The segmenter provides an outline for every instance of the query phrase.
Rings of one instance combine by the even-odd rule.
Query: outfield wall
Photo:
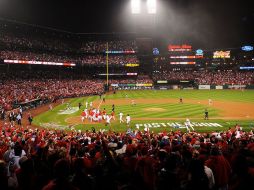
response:
[[[213,89],[217,90],[230,89],[254,89],[254,85],[213,85],[190,85],[189,83],[184,85],[178,84],[162,84],[164,83],[158,84],[154,84],[151,83],[147,84],[111,84],[111,86],[117,89],[127,90],[144,89],[149,89],[164,90],[168,90],[187,89],[191,89],[208,90]]]
[[[254,89],[254,85],[198,85],[198,89],[207,89],[205,90],[212,89],[220,90],[225,89]]]

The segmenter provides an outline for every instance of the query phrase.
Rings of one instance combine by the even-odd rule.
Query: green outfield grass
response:
[[[211,98],[213,102],[219,101],[232,102],[243,102],[254,103],[254,91],[248,90],[243,91],[231,90],[167,90],[163,91],[149,90],[134,90],[132,91],[119,91],[115,94],[106,95],[106,103],[110,101],[110,104],[106,105],[102,103],[100,107],[106,109],[109,113],[111,110],[112,102],[116,102],[122,100],[128,103],[119,104],[115,103],[116,119],[121,110],[124,114],[125,117],[129,113],[132,119],[130,128],[135,129],[138,125],[141,130],[147,127],[156,132],[164,130],[176,130],[175,126],[184,126],[184,123],[188,117],[192,122],[198,122],[198,125],[207,125],[201,123],[217,123],[223,127],[207,126],[194,126],[195,130],[200,132],[219,131],[227,129],[234,126],[237,122],[239,124],[247,130],[249,130],[254,127],[254,121],[252,117],[248,120],[223,119],[223,114],[221,109],[199,103],[199,101],[207,101]],[[89,124],[78,124],[67,123],[66,119],[80,116],[82,110],[79,110],[71,114],[60,114],[58,113],[66,109],[66,104],[64,104],[56,107],[52,110],[42,113],[34,118],[33,124],[45,127],[70,130],[70,125],[76,129],[89,130],[93,127],[96,129],[104,129],[109,130],[109,127],[105,127],[105,123],[99,123],[95,125]],[[71,107],[77,107],[79,102],[80,102],[84,105],[86,101],[100,102],[99,96],[92,96],[90,97],[74,98],[69,101]],[[127,128],[125,124],[121,124],[117,121],[111,123],[111,129],[117,131],[125,131]],[[204,110],[207,108],[209,112],[209,120],[204,121]],[[183,98],[183,104],[178,103],[179,97]],[[135,100],[137,104],[134,106],[131,105],[131,100]],[[142,101],[149,100],[145,103],[139,103],[141,99]],[[156,111],[145,111],[148,109],[153,109]],[[160,103],[156,102],[158,100],[162,100]],[[171,102],[167,102],[170,98]],[[155,110],[159,108],[159,112]],[[192,103],[188,102],[189,99]]]

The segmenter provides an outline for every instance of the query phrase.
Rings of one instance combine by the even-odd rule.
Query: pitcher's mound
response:
[[[157,112],[162,112],[167,110],[163,108],[147,108],[143,110],[146,110],[144,111]]]

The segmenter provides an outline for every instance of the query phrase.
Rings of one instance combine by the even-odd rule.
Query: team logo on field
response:
[[[72,107],[68,108],[64,110],[61,110],[57,113],[60,114],[72,114],[78,111],[80,109],[77,107]]]
[[[172,122],[168,123],[149,123],[139,124],[135,124],[135,125],[138,130],[140,127],[149,128],[157,128],[164,127],[181,128],[179,129],[183,128],[187,128],[186,124],[184,121],[183,123],[177,122]],[[223,127],[223,126],[217,123],[200,122],[189,122],[191,123],[187,125],[190,125],[192,127]]]

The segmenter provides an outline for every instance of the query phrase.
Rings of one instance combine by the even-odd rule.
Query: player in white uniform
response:
[[[189,119],[186,119],[185,125],[188,132],[190,132],[190,128],[189,130],[190,127],[194,132],[194,128],[193,128],[191,123]]]
[[[90,106],[92,109],[93,105],[93,102],[90,102]]]
[[[99,122],[102,121],[102,115],[100,111],[98,114],[98,120]]]
[[[88,109],[86,109],[88,108],[84,109],[85,115],[86,120],[88,117]]]
[[[121,123],[125,122],[123,120],[123,113],[121,111],[119,114],[119,119],[120,123]]]
[[[106,118],[106,126],[108,126],[109,125],[110,127],[110,121],[112,117],[111,115],[107,115]]]
[[[130,124],[131,118],[129,114],[127,114],[126,119],[126,123],[129,128]]]
[[[81,117],[82,124],[83,123],[85,118],[83,114]]]

